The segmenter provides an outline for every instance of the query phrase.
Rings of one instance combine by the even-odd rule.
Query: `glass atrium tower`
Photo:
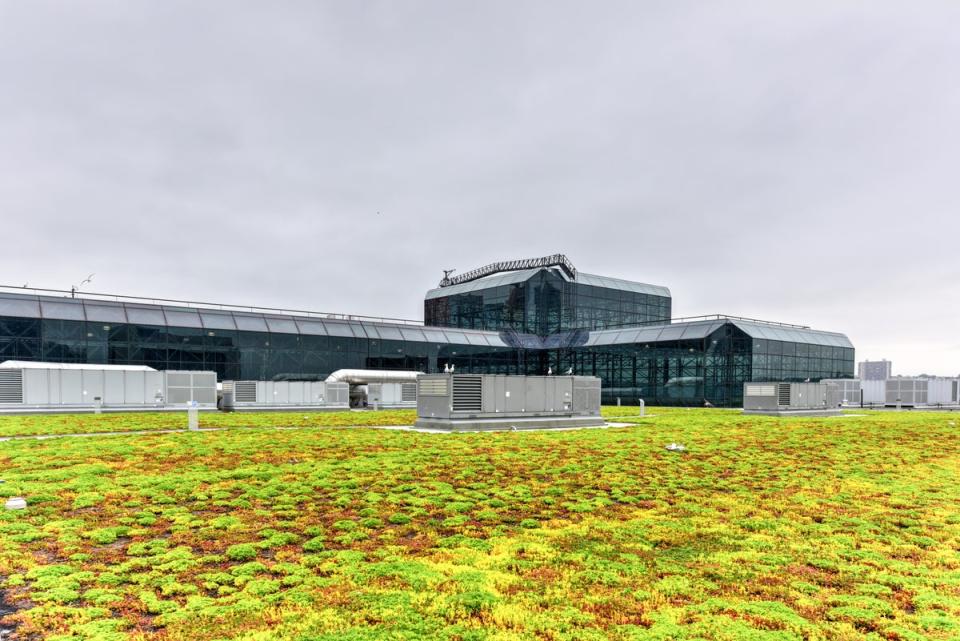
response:
[[[424,308],[425,325],[431,326],[454,327],[496,331],[509,330],[543,336],[574,330],[595,330],[670,321],[671,315],[671,298],[668,288],[581,273],[574,280],[557,268],[536,268],[507,273],[431,290],[427,293]]]

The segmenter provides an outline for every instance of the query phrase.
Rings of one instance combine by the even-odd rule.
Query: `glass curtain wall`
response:
[[[601,345],[563,350],[556,357],[554,372],[572,368],[575,374],[599,376],[603,381],[602,396],[604,403],[614,404],[619,397],[623,404],[636,404],[641,397],[647,404],[703,406],[706,401],[717,406],[734,406],[742,401],[742,385],[751,379],[751,344],[748,336],[732,325],[725,325],[703,339],[664,341],[615,345]]]
[[[815,381],[824,378],[854,378],[854,348],[760,339],[753,339],[753,380],[762,381],[777,381],[800,382],[810,379]]]
[[[425,300],[424,313],[426,326],[455,327],[491,331],[511,330],[545,337],[556,333],[578,329],[597,330],[669,321],[671,313],[671,298],[615,288],[603,287],[568,281],[554,270],[542,269],[523,282],[497,286]]]

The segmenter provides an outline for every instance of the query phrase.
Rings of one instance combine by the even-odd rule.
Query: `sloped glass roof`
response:
[[[846,335],[839,333],[792,327],[783,327],[739,320],[730,320],[733,324],[753,338],[811,344],[850,348],[855,347]]]
[[[264,332],[268,331],[266,321],[262,315],[250,314],[244,314],[234,313],[234,318],[238,329],[242,331],[253,331]]]
[[[578,273],[576,282],[593,286],[653,295],[664,297],[671,297],[670,290],[666,287],[598,275],[583,273]]]
[[[156,307],[136,306],[126,306],[127,318],[130,323],[159,326],[163,326],[167,325],[167,320],[161,308]]]
[[[56,319],[81,321],[85,320],[85,316],[83,306],[78,304],[67,303],[55,300],[46,300],[41,297],[40,304],[42,317],[46,319]]]
[[[219,313],[201,310],[200,315],[205,329],[235,330],[237,325],[231,313]],[[129,309],[128,314],[129,317]]]
[[[697,321],[685,323],[676,323],[630,328],[622,328],[590,332],[590,337],[585,345],[619,345],[705,338],[722,326],[725,321],[715,320],[713,321]]]
[[[84,305],[87,320],[91,321],[113,323],[127,323],[128,321],[124,306],[118,303],[114,304],[99,302],[95,304],[87,302]]]
[[[39,300],[35,297],[24,297],[17,295],[0,295],[0,315],[25,317],[30,318],[41,318]]]
[[[506,285],[524,282],[538,272],[540,268],[522,270],[492,275],[484,278],[443,288],[436,288],[427,292],[426,299],[430,299],[449,296],[455,294],[461,294]]]
[[[292,318],[286,317],[282,317],[266,316],[265,319],[269,329],[269,331],[276,333],[284,333],[295,334],[299,333],[297,325]]]
[[[200,328],[202,325],[198,311],[194,309],[181,309],[165,307],[163,309],[166,319],[166,324],[170,326]]]
[[[853,344],[844,334],[794,327],[778,326],[731,319],[727,320],[697,321],[686,323],[676,323],[638,328],[605,330],[591,332],[586,345],[615,345],[634,344],[674,340],[701,339],[707,337],[726,323],[731,323],[753,338],[840,347],[853,348]]]

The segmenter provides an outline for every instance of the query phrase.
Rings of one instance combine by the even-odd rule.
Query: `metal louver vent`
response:
[[[457,375],[453,377],[453,395],[452,404],[454,412],[478,412],[482,411],[482,378],[479,376],[463,376]]]
[[[234,398],[235,402],[257,402],[257,386],[255,381],[239,381],[235,383],[235,394]]]
[[[418,381],[419,387],[419,394],[422,396],[447,396],[448,392],[448,386],[447,379],[435,378],[431,379],[421,379]]]
[[[417,396],[416,391],[417,387],[416,383],[403,383],[401,389],[401,402],[414,402],[417,400]]]
[[[778,405],[783,406],[790,406],[791,400],[791,392],[789,383],[781,383],[777,385],[778,397]]]
[[[23,403],[22,370],[15,369],[9,370],[0,370],[0,403]]]

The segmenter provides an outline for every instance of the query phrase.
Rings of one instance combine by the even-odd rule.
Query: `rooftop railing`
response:
[[[451,276],[452,270],[445,270],[443,279],[439,283],[440,288],[473,281],[497,273],[522,270],[543,267],[557,266],[564,270],[571,279],[576,280],[577,271],[568,257],[562,254],[557,254],[549,256],[492,263],[456,276]]]

